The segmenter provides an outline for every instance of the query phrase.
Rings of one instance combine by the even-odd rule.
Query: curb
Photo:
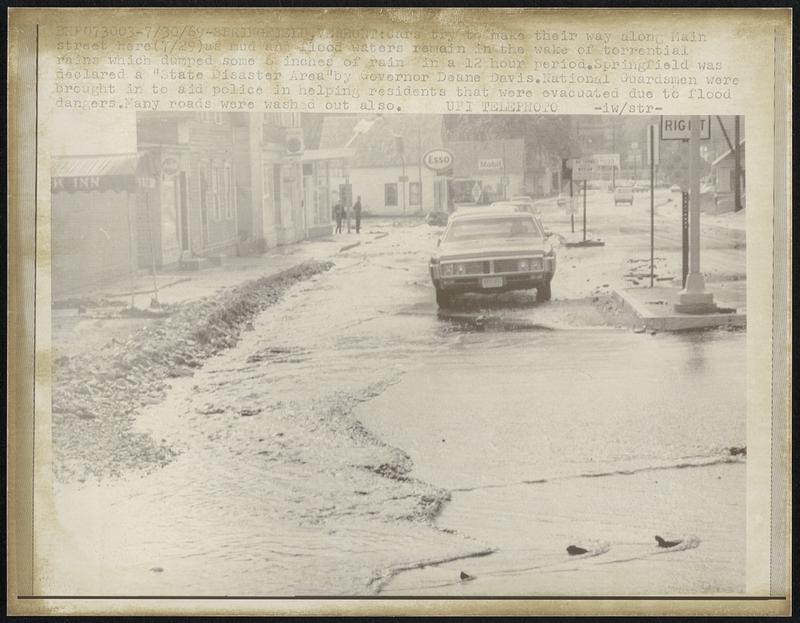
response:
[[[612,295],[624,308],[632,312],[638,317],[646,331],[680,331],[721,327],[736,328],[746,327],[746,313],[719,313],[696,315],[675,313],[668,315],[659,315],[654,313],[633,297],[627,294],[624,290],[614,289]]]

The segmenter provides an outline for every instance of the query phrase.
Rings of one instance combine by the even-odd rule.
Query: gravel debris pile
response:
[[[177,453],[173,448],[133,429],[134,415],[140,407],[159,403],[164,397],[169,378],[192,376],[206,359],[236,344],[243,329],[247,329],[255,315],[278,300],[292,284],[332,268],[331,262],[307,262],[277,274],[253,280],[219,294],[169,308],[170,314],[133,334],[125,341],[114,339],[98,351],[86,355],[58,357],[53,366],[53,395],[52,400],[54,467],[57,478],[62,481],[84,480],[88,477],[120,476],[130,470],[148,470],[168,464]]]

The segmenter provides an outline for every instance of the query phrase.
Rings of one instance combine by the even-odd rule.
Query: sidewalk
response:
[[[156,279],[158,306],[150,306],[156,294],[152,275],[142,270],[134,276],[126,276],[113,283],[95,287],[89,287],[53,302],[52,317],[52,345],[55,358],[65,355],[72,356],[99,347],[113,339],[124,340],[134,331],[169,314],[171,307],[201,299],[250,280],[274,275],[311,260],[328,260],[345,251],[387,236],[389,232],[387,228],[369,224],[359,233],[341,234],[277,247],[259,255],[225,258],[221,264],[194,271],[175,269],[158,272]]]
[[[746,281],[708,284],[706,288],[714,294],[714,300],[720,313],[704,314],[694,314],[678,313],[673,309],[681,287],[673,286],[618,288],[614,290],[613,295],[624,307],[635,314],[639,320],[639,328],[648,331],[677,331],[718,327],[739,328],[746,326]]]

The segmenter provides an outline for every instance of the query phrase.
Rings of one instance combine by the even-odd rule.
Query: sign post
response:
[[[716,312],[716,306],[713,300],[713,295],[705,290],[704,278],[700,271],[700,161],[701,117],[691,116],[689,148],[690,152],[690,247],[689,270],[683,290],[679,294],[678,301],[674,306],[676,312],[683,313],[702,314]]]
[[[587,181],[588,180],[584,179],[583,184],[583,241],[586,242],[586,213],[587,191]]]
[[[686,287],[686,280],[689,268],[689,193],[683,190],[682,195],[682,225],[681,223],[682,235],[682,287]]]
[[[648,125],[648,159],[650,167],[650,287],[654,287],[654,184],[655,166],[658,161],[658,148],[656,144],[657,138],[656,139],[655,125]]]
[[[572,175],[573,180],[583,180],[583,241],[586,242],[586,214],[587,192],[587,181],[589,177],[592,177],[595,172],[596,163],[593,159],[587,158],[582,159],[577,159],[573,160]]]

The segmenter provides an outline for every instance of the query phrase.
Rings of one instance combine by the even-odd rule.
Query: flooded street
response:
[[[236,346],[210,359],[190,377],[170,379],[166,399],[141,411],[135,427],[178,451],[177,458],[161,470],[114,481],[62,483],[56,490],[56,512],[63,532],[45,546],[56,570],[45,581],[49,594],[230,595],[306,595],[615,594],[733,592],[744,589],[745,461],[728,450],[745,445],[745,334],[720,331],[684,334],[635,334],[601,313],[583,276],[563,262],[553,283],[554,301],[538,305],[531,291],[488,297],[468,297],[446,313],[436,309],[426,263],[439,231],[426,225],[386,225],[379,228],[388,234],[336,255],[333,269],[299,282],[255,319]],[[683,541],[679,547],[659,551],[654,535]],[[587,554],[570,558],[564,550],[569,544],[587,549]],[[475,580],[461,581],[462,570]]]

